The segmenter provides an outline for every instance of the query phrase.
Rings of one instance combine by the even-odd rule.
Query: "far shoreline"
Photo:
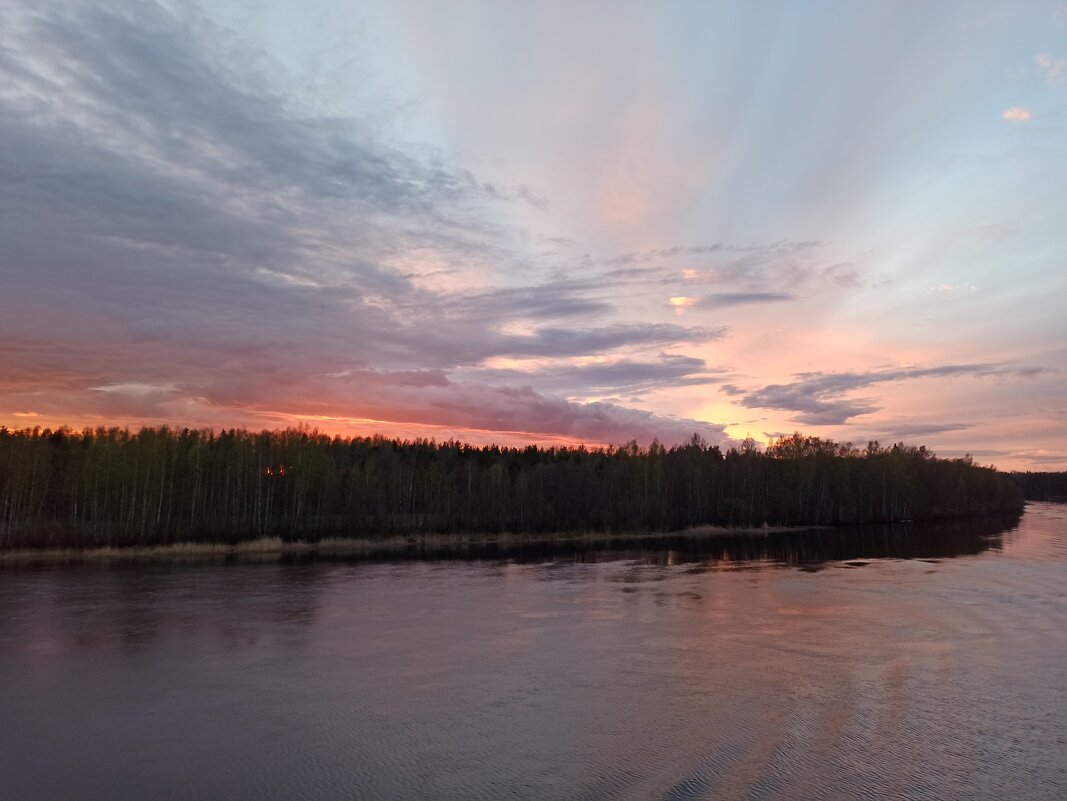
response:
[[[349,537],[325,537],[316,541],[261,537],[230,544],[190,541],[144,546],[101,546],[82,548],[60,547],[0,549],[0,567],[23,565],[67,565],[110,562],[167,563],[171,562],[268,561],[289,557],[352,558],[372,558],[403,554],[458,555],[488,549],[497,549],[569,547],[595,548],[621,545],[654,545],[677,540],[717,540],[730,537],[751,537],[822,530],[834,530],[840,527],[823,525],[722,527],[708,525],[666,532],[634,531],[618,533],[594,532],[568,532],[556,534],[425,534]]]

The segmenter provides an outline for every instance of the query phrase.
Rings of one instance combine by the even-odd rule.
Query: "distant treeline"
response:
[[[0,430],[0,547],[160,544],[185,540],[229,542],[264,536],[309,540],[321,537],[460,532],[670,531],[697,525],[816,525],[956,517],[1019,510],[1023,501],[1019,487],[1010,477],[966,459],[940,460],[924,448],[871,443],[864,449],[795,433],[761,450],[750,440],[724,453],[696,437],[679,447],[627,445],[602,449],[578,447],[476,447],[456,442],[333,437],[303,429],[265,432],[161,429]]]
[[[1043,501],[1067,501],[1067,472],[1012,472],[1011,476],[1021,489],[1026,500]]]

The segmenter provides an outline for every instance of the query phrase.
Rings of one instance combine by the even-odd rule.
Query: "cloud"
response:
[[[494,343],[493,355],[532,357],[542,356],[567,357],[600,353],[626,346],[659,346],[683,342],[701,342],[721,338],[726,335],[726,329],[721,327],[713,329],[684,327],[666,324],[651,324],[639,325],[617,324],[598,328],[580,329],[570,329],[547,327],[541,328],[528,335],[507,336]]]
[[[690,246],[678,245],[641,251],[633,251],[617,255],[604,260],[605,264],[622,265],[660,261],[682,256],[688,257],[723,253],[728,254],[776,254],[799,253],[819,247],[822,243],[816,240],[795,241],[783,240],[773,243],[741,245],[725,243],[717,243]]]
[[[611,311],[613,307],[606,300],[587,297],[582,290],[563,284],[550,283],[541,285],[495,288],[482,291],[455,293],[440,297],[439,304],[450,313],[468,321],[481,320],[490,325],[516,319],[536,321],[578,318],[585,320],[594,319]]]
[[[620,263],[585,274],[552,275],[530,255],[531,236],[509,217],[516,200],[543,210],[548,202],[523,184],[512,187],[486,182],[423,146],[390,144],[368,120],[326,116],[297,102],[282,68],[243,48],[235,35],[199,17],[152,3],[111,6],[58,2],[20,10],[5,18],[5,47],[0,62],[0,220],[4,277],[0,346],[0,388],[8,409],[67,417],[232,424],[301,414],[378,420],[381,427],[409,422],[609,440],[717,432],[707,422],[683,421],[607,404],[589,406],[561,400],[568,374],[583,388],[581,375],[562,368],[540,377],[556,396],[532,390],[520,370],[494,377],[507,385],[456,381],[456,374],[495,359],[607,359],[617,367],[588,382],[640,390],[661,381],[690,379],[691,362],[645,363],[639,352],[722,338],[726,329],[611,319],[616,310],[604,289],[657,280],[654,268]],[[465,285],[441,289],[461,273]]]
[[[677,314],[681,314],[687,309],[718,309],[742,305],[770,303],[774,303],[795,300],[796,296],[789,293],[779,292],[729,292],[713,293],[700,296],[678,296],[669,298],[669,302],[675,309]]]
[[[1031,112],[1025,108],[1021,107],[1012,107],[1007,109],[1002,113],[1001,117],[1006,121],[1017,123],[1025,122],[1031,119]]]
[[[815,372],[795,374],[795,381],[785,384],[773,384],[755,389],[744,389],[732,384],[724,384],[720,389],[726,395],[737,398],[739,404],[748,408],[763,408],[783,410],[798,413],[790,420],[809,425],[841,425],[856,417],[875,412],[881,408],[874,399],[845,397],[851,392],[877,384],[936,377],[971,376],[1031,377],[1042,372],[1040,367],[1020,367],[1003,363],[977,363],[876,370],[863,372],[839,372],[833,373]]]
[[[724,292],[722,293],[714,293],[701,297],[698,305],[705,308],[721,308],[731,306],[764,303],[774,303],[795,300],[795,296],[789,293],[779,292]]]
[[[708,385],[721,382],[726,373],[722,370],[710,368],[704,360],[683,355],[662,354],[655,360],[620,359],[590,363],[557,365],[520,371],[516,370],[477,368],[460,373],[464,378],[496,383],[525,382],[542,391],[570,395],[637,394],[665,387]]]
[[[780,295],[782,300],[789,299],[801,288],[813,293],[830,286],[845,289],[853,289],[884,284],[884,280],[874,280],[864,275],[859,265],[850,261],[839,261],[820,266],[821,259],[809,250],[808,243],[804,243],[804,248],[782,251],[774,249],[754,250],[743,255],[708,267],[687,267],[680,270],[683,286],[704,285],[731,285],[740,290],[738,297],[744,294],[758,295]]]
[[[1063,465],[1067,465],[1067,451],[1053,451],[1041,448],[1026,450],[988,449],[971,449],[965,452],[976,458],[994,458],[1002,463],[1009,462],[1019,465],[1013,470],[1027,470],[1034,469],[1038,471],[1063,470]],[[965,451],[951,451],[945,450],[942,455],[949,458],[956,458],[964,455]]]
[[[1057,87],[1063,84],[1065,76],[1067,73],[1067,59],[1058,58],[1047,54],[1040,54],[1035,57],[1035,61],[1038,69],[1048,85],[1053,87]]]
[[[892,290],[839,309],[845,292],[869,286],[866,269],[906,273],[912,264],[894,244],[902,216],[882,213],[885,198],[901,196],[900,133],[914,126],[960,85],[947,73],[912,92],[922,59],[876,75],[890,81],[873,93],[847,86],[796,101],[815,127],[779,142],[777,116],[788,104],[763,103],[755,116],[713,114],[713,106],[661,91],[678,84],[672,60],[648,53],[655,70],[615,75],[621,95],[587,70],[552,67],[587,78],[565,103],[540,66],[544,36],[531,34],[519,105],[514,82],[463,58],[430,76],[428,50],[482,52],[465,38],[500,26],[467,26],[454,37],[419,14],[380,27],[425,26],[425,47],[399,38],[372,44],[331,28],[346,61],[329,99],[298,74],[308,44],[286,40],[271,59],[274,22],[230,31],[240,16],[221,7],[166,2],[100,3],[4,3],[0,81],[0,414],[35,412],[39,422],[122,419],[209,425],[274,424],[322,418],[391,431],[440,425],[455,433],[523,430],[529,436],[643,437],[659,429],[685,436],[691,423],[623,407],[657,403],[699,404],[701,391],[660,391],[737,380],[708,365],[739,348],[753,373],[793,346],[759,330],[728,340],[717,316],[774,309],[801,328],[818,319],[824,329],[875,307],[890,316],[916,312],[904,279]],[[657,191],[635,193],[656,221],[605,235],[589,197],[652,176]],[[617,119],[619,103],[632,110],[634,126],[656,128],[618,161],[618,147],[573,138],[588,120]],[[723,101],[754,96],[739,68],[688,89]],[[1035,258],[1025,286],[1039,287],[1047,272],[1028,240],[1046,231],[1047,204],[1029,217],[1017,246]],[[882,404],[857,388],[822,397],[824,417]],[[408,98],[382,98],[426,76],[431,106],[391,119]],[[567,140],[584,171],[546,169],[543,157]],[[886,104],[883,113],[851,115],[843,127],[832,112],[849,98]],[[940,235],[921,224],[915,233],[917,260]],[[646,115],[638,97],[664,98],[663,115]],[[692,298],[687,316],[672,316],[669,297]],[[449,142],[447,152],[414,140],[425,133]],[[970,224],[999,218],[977,208],[965,215]],[[791,296],[809,303],[804,320],[792,315]],[[805,86],[824,86],[818,59]],[[628,398],[592,409],[575,400]],[[1056,324],[1034,316],[1033,337]],[[780,176],[782,192],[767,194],[769,174]],[[412,58],[379,57],[399,44]],[[770,381],[754,377],[737,399]],[[375,86],[375,70],[386,73],[390,86]],[[635,24],[620,14],[620,35]],[[844,56],[831,46],[827,65]],[[588,30],[604,25],[593,13]],[[693,154],[708,162],[694,171]]]
[[[899,423],[877,430],[870,438],[882,441],[896,441],[919,437],[928,436],[965,430],[973,428],[975,424],[958,422],[947,422],[943,423]]]
[[[887,281],[866,276],[860,265],[853,261],[833,260],[829,243],[815,241],[777,243],[731,248],[724,245],[716,246],[709,264],[700,265],[690,263],[679,271],[681,282],[670,279],[676,273],[667,273],[663,283],[680,284],[683,289],[677,297],[694,297],[693,288],[699,284],[727,288],[736,292],[735,299],[744,302],[768,302],[774,299],[787,300],[798,294],[813,296],[827,288],[852,289],[884,285]],[[733,305],[730,293],[725,292],[708,301],[708,306]],[[674,252],[675,248],[627,255],[627,257],[639,260],[656,253]]]
[[[723,426],[686,418],[675,418],[605,402],[577,403],[543,394],[528,386],[502,386],[473,381],[455,381],[441,371],[387,371],[366,369],[304,377],[299,383],[259,373],[219,374],[204,383],[176,385],[122,385],[78,390],[76,399],[85,423],[149,424],[177,420],[193,425],[280,425],[300,420],[345,426],[362,431],[380,430],[385,423],[392,429],[412,426],[481,434],[477,439],[520,440],[544,438],[591,444],[616,444],[635,439],[644,445],[656,439],[668,444],[683,442],[697,432],[715,445],[729,442]],[[36,415],[51,419],[63,413],[65,399],[53,394],[37,396]],[[616,380],[640,369],[625,365],[617,368]]]
[[[821,276],[828,283],[841,288],[856,288],[862,286],[864,282],[856,266],[850,262],[840,262],[828,266],[822,269]]]

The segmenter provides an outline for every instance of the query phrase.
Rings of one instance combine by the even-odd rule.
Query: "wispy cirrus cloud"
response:
[[[699,296],[676,296],[669,298],[670,305],[674,307],[677,313],[682,313],[688,309],[719,309],[736,306],[756,304],[777,303],[796,300],[796,296],[790,293],[782,292],[726,292],[712,293]]]
[[[712,368],[702,359],[676,354],[660,354],[655,359],[639,360],[628,358],[542,367],[523,370],[473,368],[460,373],[465,380],[478,380],[491,383],[506,382],[525,382],[542,391],[567,395],[633,395],[664,387],[697,386],[721,383],[729,373],[721,368]]]
[[[678,245],[641,251],[632,251],[607,258],[603,261],[608,264],[620,265],[639,264],[673,259],[679,257],[705,256],[715,254],[783,254],[798,253],[811,250],[823,244],[816,240],[796,241],[786,241],[740,245],[720,242],[700,245]]]
[[[789,416],[857,421],[855,429],[888,434],[921,396],[955,424],[992,419],[1010,403],[1031,417],[1007,434],[982,424],[958,434],[1006,449],[1009,436],[1047,448],[1047,431],[1061,432],[1062,379],[1049,375],[1014,394],[1006,375],[981,382],[884,380],[817,396],[822,406],[737,413],[725,401],[764,389],[786,369],[840,374],[844,366],[893,359],[941,362],[939,336],[948,330],[955,362],[1065,364],[1046,344],[1064,340],[1061,289],[1063,155],[1058,116],[1010,82],[1059,83],[1062,53],[1032,46],[1035,14],[998,14],[998,25],[961,31],[957,8],[926,7],[920,38],[907,20],[875,6],[855,5],[828,16],[786,3],[782,30],[795,70],[765,71],[759,46],[767,31],[760,15],[733,15],[725,26],[714,9],[606,14],[580,4],[566,10],[488,3],[460,14],[441,4],[366,2],[348,16],[310,0],[298,36],[287,36],[291,12],[284,3],[261,3],[251,15],[241,2],[0,2],[0,423],[163,422],[217,426],[323,420],[332,429],[511,438],[624,439],[689,434],[703,416],[737,420],[728,431],[790,430]],[[717,364],[743,364],[749,386]],[[510,58],[491,60],[504,31]],[[732,396],[707,392],[723,382],[740,392]],[[494,24],[466,25],[467,12]],[[857,34],[876,50],[856,51]],[[967,301],[936,304],[958,291]]]
[[[601,353],[626,346],[658,347],[679,342],[704,342],[726,336],[726,328],[691,328],[666,324],[628,325],[624,323],[594,328],[578,329],[547,327],[538,329],[529,335],[502,336],[495,344],[492,355],[536,357],[541,356],[568,357]]]
[[[748,408],[776,409],[795,413],[791,419],[796,422],[811,425],[843,425],[853,418],[877,412],[881,407],[875,399],[850,397],[850,393],[875,385],[927,378],[942,378],[964,376],[1032,377],[1043,372],[1043,368],[999,363],[975,363],[848,372],[813,372],[796,374],[794,382],[782,384],[772,384],[752,389],[743,388],[733,384],[724,384],[720,391],[736,399],[739,404]]]
[[[607,382],[630,388],[678,379],[678,364],[666,371],[641,366],[632,353],[720,339],[726,329],[613,319],[614,306],[601,290],[646,278],[647,268],[622,266],[561,280],[530,267],[524,232],[506,220],[516,200],[543,211],[548,202],[527,185],[497,185],[442,161],[428,148],[391,144],[366,120],[325,116],[303,107],[287,90],[284,71],[200,16],[152,3],[109,7],[59,2],[10,14],[0,66],[0,204],[6,298],[2,328],[0,383],[8,407],[82,419],[223,421],[280,414],[526,432],[600,441],[691,434],[694,426],[711,439],[722,428],[604,404],[585,406],[535,391],[521,372],[495,375],[496,384],[456,381],[452,373],[498,358],[563,360],[629,353]],[[434,274],[443,282],[462,269],[466,285],[450,292],[432,287]],[[563,370],[543,382],[552,392],[567,393]],[[515,272],[533,278],[518,285]]]
[[[871,438],[882,441],[889,441],[906,440],[918,437],[927,437],[942,434],[968,430],[975,427],[974,423],[954,422],[935,422],[917,423],[895,422],[871,431]]]
[[[679,270],[681,281],[663,279],[686,289],[679,297],[695,297],[692,290],[700,285],[720,288],[710,302],[710,306],[731,305],[732,298],[783,296],[779,299],[791,299],[800,292],[814,296],[826,290],[857,290],[886,284],[884,276],[872,276],[856,261],[834,259],[835,253],[823,242],[782,243],[731,250],[700,265],[691,263]]]

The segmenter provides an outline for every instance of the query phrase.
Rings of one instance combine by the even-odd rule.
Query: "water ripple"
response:
[[[907,532],[850,541],[833,532],[792,551],[783,542],[726,550],[515,560],[6,571],[0,579],[0,765],[7,797],[22,799],[539,799],[979,799],[1067,797],[1067,633],[1067,509],[1033,504],[1017,528],[1001,535],[949,531],[952,547]]]

